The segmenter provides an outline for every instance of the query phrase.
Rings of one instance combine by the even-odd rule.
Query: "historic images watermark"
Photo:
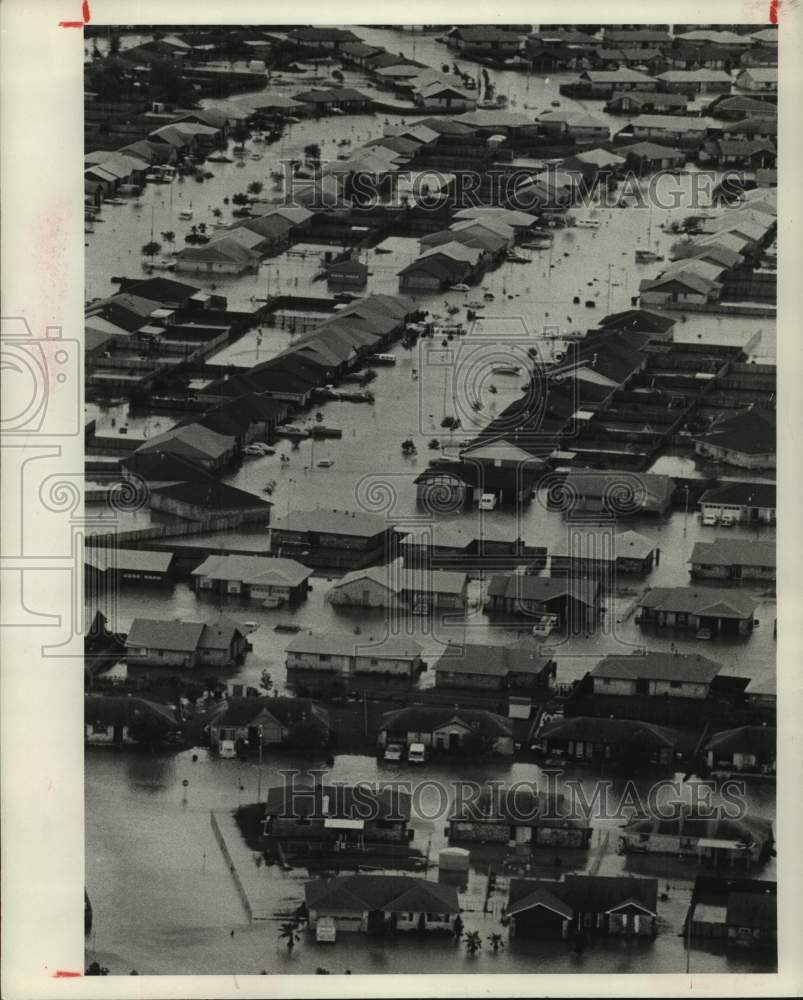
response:
[[[567,775],[560,769],[544,769],[536,780],[520,780],[507,784],[499,780],[480,782],[473,780],[428,778],[347,783],[326,780],[324,770],[303,771],[290,769],[278,771],[282,782],[270,802],[271,809],[283,819],[295,819],[319,812],[366,822],[379,819],[401,820],[413,816],[424,822],[437,822],[456,817],[469,821],[480,822],[503,817],[514,825],[541,821],[608,822],[650,818],[670,822],[692,813],[699,820],[741,820],[747,813],[746,782],[733,778],[717,781],[692,778],[686,781],[666,778],[645,782],[599,778],[592,782]]]
[[[566,171],[560,164],[545,163],[539,171],[515,169],[488,174],[474,170],[442,171],[427,168],[419,170],[402,169],[376,173],[336,161],[319,161],[314,179],[299,175],[300,160],[284,160],[281,165],[280,194],[285,205],[302,206],[314,211],[331,210],[342,206],[345,195],[358,210],[369,210],[379,207],[412,207],[421,212],[438,212],[447,207],[453,211],[497,203],[514,210],[536,211],[545,207],[545,192],[575,208],[651,208],[669,211],[685,209],[692,212],[710,207],[714,193],[733,204],[742,199],[745,188],[745,173],[733,169],[719,172],[702,169],[688,173],[671,170],[659,170],[647,176],[630,167],[595,170],[592,174]]]

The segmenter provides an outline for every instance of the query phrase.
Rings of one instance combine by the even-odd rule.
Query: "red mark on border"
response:
[[[90,22],[90,8],[88,0],[83,0],[82,7],[82,16],[83,20],[79,21],[60,21],[58,26],[65,28],[81,28],[86,24]]]
[[[58,970],[53,974],[53,978],[61,979],[64,978],[78,978],[82,976],[82,972],[78,971],[64,970]]]
[[[770,0],[769,9],[769,19],[771,24],[776,25],[778,24],[778,0]]]

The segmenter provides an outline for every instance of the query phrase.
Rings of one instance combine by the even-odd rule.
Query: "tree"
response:
[[[441,422],[441,427],[453,431],[460,427],[460,420],[457,418],[448,416],[443,418]]]
[[[97,961],[93,961],[85,971],[85,976],[109,976],[109,968],[100,965]]]
[[[260,686],[267,694],[274,688],[273,679],[266,668],[261,671]]]
[[[239,192],[232,196],[231,201],[234,205],[243,206],[249,204],[249,199],[247,194]]]
[[[469,957],[473,957],[482,949],[482,943],[480,935],[478,931],[470,931],[465,936],[465,940],[466,950]]]
[[[159,242],[151,240],[142,247],[142,255],[152,258],[161,252],[162,247]]]
[[[318,722],[307,717],[291,726],[288,733],[288,746],[296,750],[302,750],[306,752],[312,752],[324,749],[327,745],[328,735],[326,729]]]
[[[246,125],[238,124],[231,130],[231,135],[235,142],[239,144],[242,147],[245,141],[250,137],[250,133]]]
[[[501,934],[494,932],[487,937],[494,954],[498,953],[500,949],[504,947],[503,939]]]
[[[171,245],[175,242],[175,233],[172,231],[165,231],[160,234],[162,239],[166,244]]]
[[[247,189],[248,193],[255,195],[259,195],[262,191],[264,186],[262,182],[256,180],[249,183]]]
[[[285,942],[288,952],[291,952],[295,946],[300,940],[300,936],[298,932],[298,924],[294,921],[286,921],[280,926],[279,935],[279,940]]]
[[[219,208],[213,208],[212,213],[213,217],[218,220],[222,218],[222,210]]]
[[[304,147],[305,158],[309,161],[316,162],[320,162],[321,149],[319,144],[315,143],[310,143]]]
[[[429,450],[438,450],[440,447],[440,442],[438,438],[434,438],[429,441],[428,446]]]
[[[198,225],[197,229],[199,234],[205,234],[207,230],[207,226],[205,222],[200,222]]]

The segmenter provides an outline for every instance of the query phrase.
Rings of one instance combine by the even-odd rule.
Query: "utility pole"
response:
[[[684,484],[684,524],[683,531],[684,537],[687,533],[688,506],[689,504],[689,488],[688,484]]]

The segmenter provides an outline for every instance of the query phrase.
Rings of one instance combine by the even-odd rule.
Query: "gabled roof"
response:
[[[677,730],[635,720],[625,719],[574,716],[549,722],[538,732],[538,738],[561,741],[572,740],[579,740],[623,746],[633,745],[642,748],[649,746],[671,748],[675,747],[680,739]]]
[[[745,539],[719,538],[709,542],[696,542],[689,559],[690,564],[702,564],[720,566],[754,566],[767,568],[776,566],[776,547],[774,542],[764,542]]]
[[[642,679],[676,681],[709,684],[718,675],[722,668],[720,664],[698,654],[665,653],[656,651],[648,651],[642,654],[619,655],[613,654],[607,656],[590,671],[590,677],[635,680]]]
[[[308,910],[314,910],[319,914],[344,911],[367,912],[382,910],[386,912],[431,912],[455,914],[460,911],[456,887],[437,882],[405,876],[389,875],[353,875],[312,881],[305,884],[305,902]]]
[[[502,596],[506,598],[543,603],[557,598],[568,597],[590,606],[596,605],[599,599],[600,585],[598,581],[582,579],[566,576],[537,577],[528,575],[513,574],[501,575],[492,576],[488,588],[488,596]]]
[[[506,913],[511,916],[541,907],[551,910],[566,919],[572,919],[576,912],[609,913],[631,905],[651,916],[656,916],[658,884],[656,879],[621,876],[568,875],[560,882],[542,879],[511,879]]]
[[[167,705],[157,703],[135,696],[111,696],[95,694],[86,694],[84,700],[84,725],[131,725],[145,723],[155,723],[166,731],[180,728],[174,713]]]
[[[288,728],[302,721],[316,722],[321,728],[329,729],[329,716],[325,709],[310,699],[280,696],[262,697],[229,697],[214,711],[209,723],[211,727],[234,726],[247,726],[262,718],[263,725],[273,721]]]
[[[480,644],[449,644],[436,661],[432,669],[437,673],[450,673],[474,676],[479,675],[488,675],[503,678],[512,673],[525,673],[534,676],[540,675],[551,661],[538,653],[538,644],[532,639],[529,648],[520,644],[500,646]]]
[[[681,613],[688,613],[704,617],[718,617],[734,619],[751,619],[755,611],[757,600],[748,595],[730,590],[710,588],[678,587],[659,587],[648,590],[638,601],[638,607]]]
[[[249,584],[297,587],[312,575],[313,571],[292,559],[229,554],[227,555],[210,555],[190,575],[198,577],[208,577],[215,580],[234,581]]]
[[[145,647],[149,649],[160,649],[173,652],[193,652],[197,649],[204,627],[204,623],[159,620],[147,618],[135,618],[128,633],[125,643],[126,647]]]
[[[104,546],[92,546],[86,545],[84,552],[84,564],[102,571],[113,568],[118,572],[132,572],[165,573],[170,569],[174,556],[173,552],[151,551],[140,549],[114,548],[110,550]]]
[[[451,722],[462,723],[467,730],[475,730],[483,736],[500,737],[509,737],[512,733],[510,723],[503,717],[485,710],[448,707],[413,706],[383,714],[379,728],[391,735],[405,735],[410,732],[432,732]]]
[[[213,480],[208,482],[198,483],[178,483],[153,488],[153,494],[206,510],[218,510],[263,508],[267,510],[273,503],[259,496],[218,481]]]
[[[693,436],[693,440],[732,451],[752,455],[775,454],[776,448],[776,428],[774,411],[754,407],[731,416],[718,419],[707,432]]]
[[[736,506],[749,506],[753,508],[776,509],[776,483],[729,482],[705,491],[700,498],[699,504],[720,504]]]
[[[356,656],[413,660],[419,658],[422,651],[421,645],[412,638],[392,635],[375,642],[373,636],[356,636],[352,633],[347,634],[317,633],[308,631],[298,633],[286,648],[286,652],[347,656]]]
[[[759,757],[775,755],[777,743],[777,728],[773,726],[746,725],[737,728],[721,731],[713,734],[706,742],[705,749],[728,753],[752,753]]]
[[[198,645],[198,649],[205,649],[228,650],[238,637],[243,638],[244,634],[236,623],[225,616],[221,616],[217,621],[205,624]]]
[[[382,517],[361,511],[348,511],[319,507],[311,510],[301,511],[292,511],[286,516],[273,521],[271,526],[274,531],[313,532],[372,537],[382,533],[390,527]]]
[[[689,116],[669,115],[640,115],[631,125],[640,128],[648,128],[672,132],[687,132],[704,133],[710,126],[702,119]]]

